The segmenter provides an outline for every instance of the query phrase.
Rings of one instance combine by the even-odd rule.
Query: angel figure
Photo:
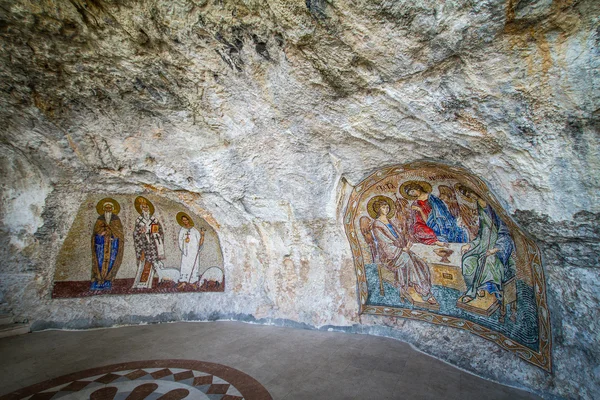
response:
[[[431,277],[429,269],[426,263],[414,253],[411,250],[412,243],[404,237],[405,232],[399,226],[398,222],[394,217],[394,203],[391,198],[384,196],[376,196],[369,200],[367,207],[369,214],[373,218],[372,222],[367,216],[361,218],[360,222],[361,230],[371,249],[373,259],[380,269],[382,267],[395,274],[395,285],[399,290],[400,297],[410,302],[409,288],[413,288],[423,301],[435,306],[437,302],[431,291]]]
[[[495,295],[498,300],[502,301],[503,291],[505,283],[516,274],[516,266],[512,256],[515,246],[508,227],[498,216],[494,210],[486,200],[464,185],[459,185],[458,189],[460,194],[477,202],[479,221],[479,229],[478,234],[473,240],[462,247],[462,272],[468,289],[461,298],[461,302],[468,303],[478,297],[483,297],[486,292]]]
[[[466,228],[470,240],[473,240],[477,235],[479,229],[478,222],[478,213],[476,208],[470,208],[467,204],[459,203],[455,191],[451,186],[441,185],[438,188],[439,194],[438,198],[444,202],[447,206],[449,211],[456,220],[457,221],[457,225]],[[467,202],[471,202],[473,201],[467,198]]]

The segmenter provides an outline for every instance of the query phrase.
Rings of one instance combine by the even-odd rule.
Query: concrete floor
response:
[[[52,378],[90,368],[124,362],[157,359],[189,359],[219,363],[241,370],[261,382],[276,400],[315,399],[529,399],[539,398],[532,394],[490,382],[466,373],[414,350],[409,345],[396,340],[371,336],[247,324],[235,322],[211,322],[207,323],[180,323],[125,327],[84,331],[47,331],[0,339],[0,395]]]

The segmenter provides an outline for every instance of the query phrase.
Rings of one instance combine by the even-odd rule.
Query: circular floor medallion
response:
[[[113,400],[178,400],[182,399],[215,400],[271,400],[272,398],[266,389],[256,380],[243,372],[223,365],[207,362],[187,360],[150,360],[117,364],[86,370],[63,376],[21,389],[1,397],[0,400],[26,399],[31,400],[70,399]]]

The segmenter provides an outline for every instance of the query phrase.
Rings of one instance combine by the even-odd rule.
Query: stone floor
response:
[[[412,349],[409,345],[396,340],[371,336],[247,324],[235,322],[211,322],[207,323],[181,323],[150,325],[81,331],[47,331],[0,339],[0,395],[52,378],[86,369],[124,362],[160,359],[180,359],[197,360],[223,364],[240,370],[261,382],[276,400],[315,399],[531,399],[538,398],[529,393],[490,382],[461,371]]]

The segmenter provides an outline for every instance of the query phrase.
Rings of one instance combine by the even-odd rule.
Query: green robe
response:
[[[484,209],[478,204],[479,230],[477,237],[471,243],[471,249],[462,256],[462,271],[467,288],[465,295],[474,298],[478,289],[484,289],[501,300],[504,283],[515,275],[515,262],[511,256],[514,250],[514,244],[507,226],[496,214],[488,204]],[[494,254],[486,257],[486,252],[495,248],[500,250]]]

